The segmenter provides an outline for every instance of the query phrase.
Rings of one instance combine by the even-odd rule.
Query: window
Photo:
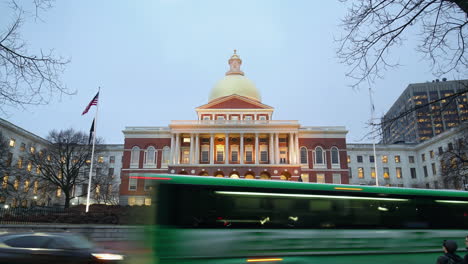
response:
[[[341,174],[334,174],[332,175],[333,179],[333,183],[336,184],[341,184]]]
[[[325,183],[325,175],[323,174],[317,174],[317,183]]]
[[[115,156],[110,156],[109,159],[109,163],[111,163],[111,164],[115,163]]]
[[[372,155],[369,156],[369,161],[370,163],[374,163],[375,161],[375,157]]]
[[[231,161],[233,162],[237,162],[239,161],[238,156],[239,158],[239,146],[237,145],[233,145],[235,146],[231,146]]]
[[[219,162],[223,162],[224,160],[224,146],[222,145],[217,145],[216,148],[216,161]]]
[[[438,154],[441,155],[443,154],[443,148],[442,147],[438,147]]]
[[[252,116],[244,116],[244,120],[250,120],[248,121],[252,120]]]
[[[259,120],[266,120],[266,116],[259,116]]]
[[[140,147],[134,146],[131,151],[131,158],[130,167],[134,168],[138,168],[139,164]]]
[[[452,143],[448,143],[448,150],[451,151],[453,150],[453,144]]]
[[[253,162],[253,147],[252,145],[248,145],[246,146],[245,147],[245,161],[248,162]]]
[[[149,206],[151,205],[151,198],[149,198],[145,197],[144,200],[144,205]]]
[[[188,164],[190,161],[190,152],[189,148],[185,147],[181,149],[181,155],[182,153],[181,162],[183,164]]]
[[[38,192],[39,187],[39,183],[36,179],[36,181],[34,181],[33,188],[33,194],[37,194]]]
[[[62,193],[62,189],[59,187],[57,187],[56,193],[56,197],[61,197]]]
[[[347,163],[349,164],[351,161],[350,155],[347,155]]]
[[[432,170],[432,174],[435,175],[436,175],[436,168],[435,163],[433,163],[431,164]]]
[[[339,153],[338,148],[334,147],[332,147],[331,150],[331,157],[332,165],[339,165]]]
[[[170,156],[170,147],[166,146],[163,147],[162,159],[162,163],[167,166],[168,162],[169,164]]]
[[[361,167],[359,167],[358,170],[358,178],[364,178],[364,169]]]
[[[26,147],[25,143],[21,143],[20,146],[20,151],[25,151]]]
[[[301,147],[300,152],[300,156],[301,164],[306,164],[308,163],[307,148],[305,147]]]
[[[86,195],[88,191],[88,184],[82,184],[81,193],[82,196]]]
[[[402,178],[402,168],[401,167],[397,167],[396,170],[396,177],[398,178]]]
[[[152,180],[149,180],[145,179],[144,182],[144,189],[145,191],[149,191],[152,190]]]
[[[109,168],[108,171],[108,175],[109,177],[113,177],[114,175],[114,168]]]
[[[130,178],[129,181],[129,190],[137,190],[137,179],[133,178]]]
[[[239,116],[235,115],[233,115],[229,118],[231,118],[231,120],[239,120]]]
[[[13,158],[13,153],[9,152],[7,158],[6,162],[6,166],[11,166]]]
[[[390,178],[389,169],[388,167],[384,167],[383,170],[383,177],[387,179]]]
[[[35,148],[36,147],[32,146],[30,148],[30,153],[33,153],[31,154],[35,153]]]
[[[261,145],[259,146],[260,150],[260,161],[263,162],[268,162],[268,146],[266,145]]]
[[[187,137],[184,137],[183,139],[183,143],[190,143],[191,142],[191,138]]]
[[[8,180],[9,176],[5,174],[3,178],[2,184],[2,188],[5,189],[7,188],[8,184]]]
[[[376,172],[375,167],[371,167],[371,178],[376,178]]]
[[[410,168],[411,178],[415,179],[416,177],[416,169],[414,168]]]
[[[225,120],[225,117],[223,116],[218,116],[217,115],[216,120]]]
[[[430,158],[434,158],[435,154],[434,156],[434,151],[432,150],[428,153],[430,154]]]
[[[421,154],[421,157],[422,161],[425,161],[425,154]]]
[[[17,164],[18,168],[21,168],[19,169],[23,168],[23,158],[21,157],[18,158],[18,163]]]
[[[388,163],[388,156],[387,155],[383,155],[382,158],[382,163]]]
[[[323,153],[324,155],[322,148],[320,147],[316,147],[315,152],[315,163],[318,164],[324,164],[324,160]]]
[[[210,116],[203,116],[203,118],[201,119],[206,120],[210,120]]]
[[[395,155],[395,163],[400,163],[400,156],[399,155]]]
[[[145,164],[146,166],[150,166],[154,167],[156,165],[156,161],[155,157],[156,155],[156,151],[154,147],[152,146],[149,146],[145,152]]]
[[[426,183],[426,188],[429,189],[430,187],[430,183]]]
[[[98,159],[98,163],[103,163],[104,161],[104,157],[103,156],[99,156]]]
[[[428,177],[428,173],[427,166],[423,166],[424,176],[424,177]]]
[[[409,159],[409,163],[414,163],[415,161],[414,156],[410,156],[408,157]]]
[[[352,168],[348,168],[349,177],[351,180],[352,176]]]
[[[128,205],[132,206],[136,205],[136,197],[129,197],[128,200]]]
[[[32,171],[32,161],[28,161],[27,167],[27,171],[30,171],[28,172]]]
[[[357,161],[358,163],[362,163],[363,161],[363,156],[359,155],[357,157]]]
[[[11,147],[15,147],[16,143],[16,140],[13,138],[11,138],[9,142],[9,146]]]
[[[201,162],[209,162],[209,145],[202,145],[201,154]]]

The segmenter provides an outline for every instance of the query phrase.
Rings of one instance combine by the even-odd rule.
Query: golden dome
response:
[[[261,100],[260,94],[253,82],[244,76],[244,72],[240,70],[240,68],[242,61],[236,53],[234,49],[234,53],[231,57],[228,62],[230,66],[230,70],[226,72],[226,76],[215,85],[211,91],[209,101],[222,97],[234,94],[245,96],[258,101],[262,101]]]

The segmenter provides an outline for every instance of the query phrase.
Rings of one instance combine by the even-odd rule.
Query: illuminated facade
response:
[[[246,78],[240,68],[242,62],[236,53],[229,59],[230,71],[215,85],[210,94],[208,103],[196,108],[197,120],[185,120],[172,121],[168,127],[126,127],[123,132],[125,137],[121,179],[120,204],[151,204],[148,194],[151,185],[143,179],[130,179],[129,175],[134,172],[141,176],[150,173],[160,173],[183,174],[195,176],[209,176],[245,179],[282,180],[327,183],[347,184],[349,179],[346,158],[346,131],[344,127],[302,127],[297,120],[272,120],[274,108],[262,103],[260,93],[252,82]]]
[[[468,92],[454,98],[442,99],[468,89],[468,80],[452,81],[444,81],[441,82],[437,81],[433,82],[410,84],[385,115],[383,119],[383,123],[382,130],[383,134],[382,143],[387,144],[391,144],[399,142],[414,143],[418,143],[427,140],[461,124],[468,121]],[[439,100],[438,102],[428,105],[427,103]],[[414,112],[409,110],[417,108]]]

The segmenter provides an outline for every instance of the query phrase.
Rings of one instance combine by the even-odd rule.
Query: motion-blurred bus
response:
[[[360,263],[405,263],[435,263],[438,256],[442,255],[442,244],[444,239],[457,240],[460,255],[465,255],[463,241],[468,232],[468,193],[460,191],[321,184],[278,181],[235,179],[193,176],[165,175],[151,175],[145,174],[143,178],[154,181],[155,187],[154,224],[147,233],[154,255],[154,263],[167,264],[199,263],[203,264],[278,263],[312,264],[317,263]],[[131,174],[135,178],[142,178],[139,174]]]

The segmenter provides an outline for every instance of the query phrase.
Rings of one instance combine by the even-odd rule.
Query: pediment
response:
[[[212,101],[207,104],[197,107],[197,109],[273,109],[272,107],[268,106],[250,98],[238,95],[230,95],[224,97],[218,98]]]

